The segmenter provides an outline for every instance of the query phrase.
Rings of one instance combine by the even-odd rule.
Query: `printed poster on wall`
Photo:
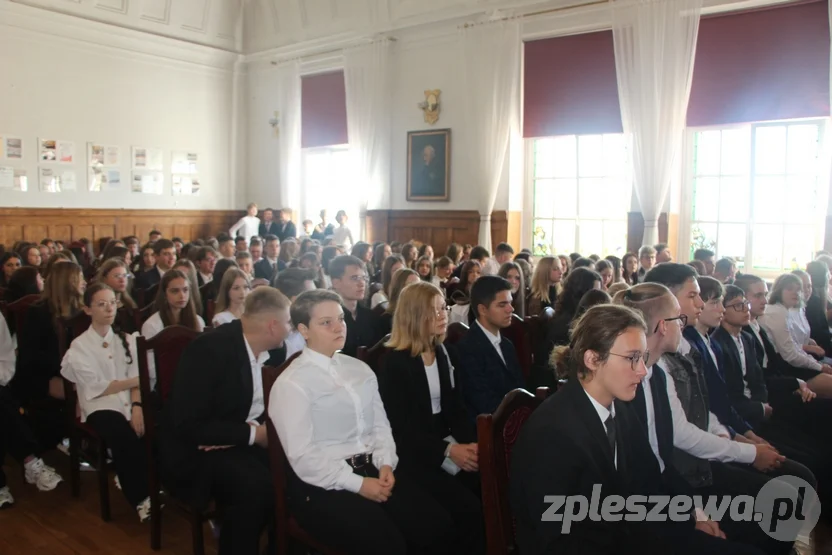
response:
[[[46,167],[41,166],[39,169],[39,179],[40,191],[54,193],[65,191],[68,192],[76,191],[77,185],[77,180],[75,171],[71,170],[61,170],[60,168]]]
[[[2,136],[0,139],[0,159],[15,160],[22,160],[23,155],[22,148],[22,139],[6,136]]]
[[[71,164],[75,162],[75,144],[70,141],[65,141],[50,139],[38,139],[39,151],[39,161],[44,162],[55,162],[67,164]]]
[[[146,171],[134,171],[132,174],[131,191],[135,193],[154,194],[162,194],[163,184],[163,176],[162,172]]]
[[[109,192],[118,191],[121,187],[121,170],[117,169],[99,168],[90,168],[90,180],[88,190],[92,192]]]
[[[163,171],[163,150],[155,148],[139,147],[133,146],[131,152],[131,166],[133,170],[138,170]]]
[[[27,191],[28,186],[26,173],[25,169],[16,168],[4,166],[0,166],[0,189],[4,189],[16,191]]]
[[[194,152],[180,151],[173,151],[171,159],[171,174],[177,174],[194,175],[198,174],[198,154]]]
[[[93,143],[88,143],[88,165],[91,167],[115,167],[119,166],[121,162],[120,153],[120,149],[118,146],[104,145]]]
[[[200,191],[200,182],[198,176],[178,175],[173,175],[172,180],[172,196],[198,195]]]

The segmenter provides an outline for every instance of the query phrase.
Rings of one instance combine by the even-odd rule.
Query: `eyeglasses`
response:
[[[653,332],[654,334],[658,332],[660,325],[662,321],[666,322],[670,322],[678,320],[681,323],[679,324],[681,328],[685,328],[689,317],[683,314],[676,317],[662,319],[657,325]]]
[[[111,276],[115,279],[125,279],[129,276],[128,275],[127,273],[117,273],[119,274],[114,274]]]
[[[443,307],[434,311],[435,312],[435,316],[438,318],[443,315],[447,316],[450,312],[451,308],[448,306],[443,306]]]
[[[350,276],[349,280],[354,283],[358,283],[362,282],[366,283],[369,282],[369,277],[365,275],[353,275],[355,276]]]
[[[629,360],[633,371],[637,371],[637,365],[642,358],[646,367],[649,357],[649,351],[646,351],[643,353],[638,352],[631,355],[622,355],[615,353],[610,352],[609,354],[613,355]]]
[[[118,306],[117,305],[117,300],[115,299],[111,301],[101,301],[94,303],[94,307],[99,309],[103,309],[109,306],[114,307]]]
[[[751,303],[747,300],[742,302],[726,306],[725,309],[732,308],[738,312],[742,312],[750,309]]]

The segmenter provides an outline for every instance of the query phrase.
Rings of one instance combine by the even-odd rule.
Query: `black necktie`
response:
[[[616,436],[614,416],[610,415],[605,422],[606,433],[613,455],[615,455],[615,448]]]

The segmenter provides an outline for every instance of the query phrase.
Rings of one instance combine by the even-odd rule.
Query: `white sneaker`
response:
[[[12,506],[14,503],[14,499],[8,487],[0,488],[0,509]]]
[[[116,476],[114,476],[114,484],[116,488],[120,491],[122,491],[122,489],[119,478],[116,474]]]
[[[144,523],[150,519],[151,515],[151,504],[150,499],[151,498],[147,497],[136,507],[140,522]]]
[[[25,480],[30,484],[35,484],[40,491],[49,491],[54,490],[63,479],[53,468],[46,465],[42,459],[38,458],[24,464],[25,474]]]

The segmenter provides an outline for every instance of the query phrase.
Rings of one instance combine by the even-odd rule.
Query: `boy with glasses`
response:
[[[344,318],[347,326],[347,336],[342,353],[356,358],[358,346],[372,347],[385,336],[380,331],[380,324],[378,316],[371,310],[362,305],[369,280],[366,271],[364,263],[358,258],[346,254],[335,258],[329,263],[329,275],[332,281],[332,289],[340,295],[343,301]]]

